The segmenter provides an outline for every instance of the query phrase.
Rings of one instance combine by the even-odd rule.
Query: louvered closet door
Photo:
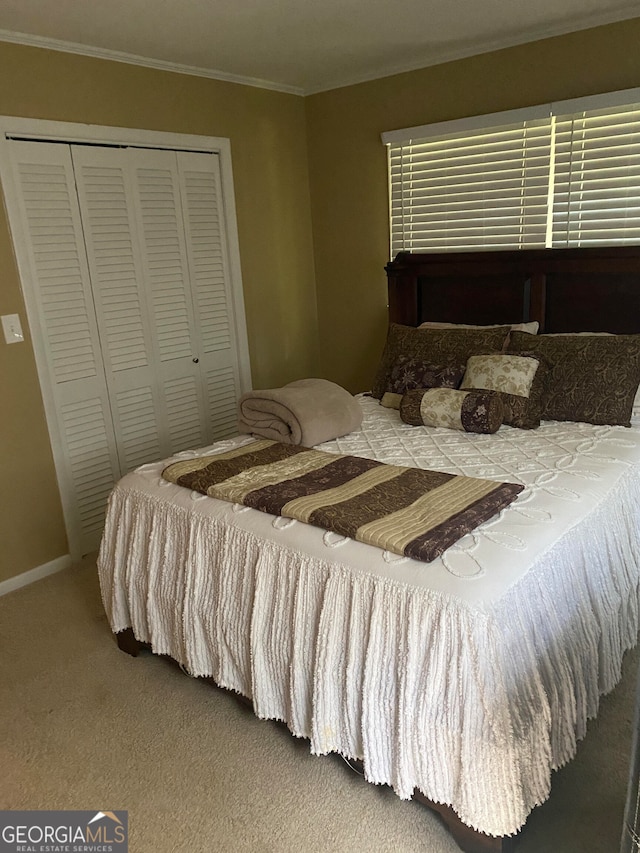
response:
[[[31,273],[25,289],[33,331],[72,551],[89,552],[99,544],[107,496],[117,478],[134,467],[184,449],[202,446],[236,432],[236,402],[240,393],[239,354],[229,283],[218,155],[142,149],[22,142],[11,142],[11,148]]]
[[[96,308],[121,470],[123,474],[143,463],[169,454],[169,442],[163,414],[161,394],[156,373],[157,358],[145,284],[145,275],[137,231],[135,196],[126,150],[91,147],[72,147],[74,166],[92,289]]]
[[[239,374],[239,348],[230,284],[229,263],[222,205],[222,193],[219,156],[180,152],[177,158],[185,233],[189,276],[195,308],[196,333],[199,343],[199,361],[203,386],[205,414],[209,440],[215,440],[235,434],[237,430],[237,400],[241,392]]]
[[[120,471],[92,293],[87,284],[89,278],[70,152],[66,145],[13,141],[10,145],[22,230],[27,238],[23,250],[27,257],[28,277],[25,293],[60,485],[71,549],[81,553],[95,548],[102,529],[107,497]]]
[[[111,394],[115,429],[123,470],[182,449],[201,446],[235,431],[239,385],[228,300],[219,199],[218,157],[206,154],[187,154],[165,151],[75,148],[73,154],[89,262]],[[181,173],[183,163],[190,167]]]
[[[201,445],[234,433],[237,422],[235,408],[239,393],[238,358],[227,289],[229,279],[225,254],[218,156],[212,154],[130,150],[146,284],[156,341],[158,362],[171,451]]]

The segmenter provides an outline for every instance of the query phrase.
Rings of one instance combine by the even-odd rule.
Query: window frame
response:
[[[620,108],[636,108],[639,113],[637,125],[637,149],[640,162],[640,87],[494,113],[462,118],[385,132],[381,136],[383,144],[387,147],[389,194],[390,257],[401,251],[468,251],[589,245],[606,245],[607,237],[593,237],[593,243],[584,242],[568,227],[563,227],[558,215],[558,204],[554,198],[561,177],[567,186],[572,182],[558,170],[567,168],[567,156],[558,164],[556,133],[561,122],[566,146],[567,122],[584,122],[584,115],[607,109],[614,115]],[[397,220],[413,202],[408,200],[408,193],[404,187],[398,192],[399,182],[411,174],[411,166],[403,167],[400,147],[406,148],[406,156],[411,156],[417,147],[433,143],[434,149],[451,140],[463,142],[484,133],[486,137],[512,125],[523,129],[535,122],[548,123],[550,144],[546,191],[538,186],[535,191],[540,205],[540,194],[546,194],[546,218],[543,242],[536,241],[529,230],[515,242],[492,245],[493,234],[489,227],[486,242],[479,238],[464,242],[464,231],[480,233],[482,226],[471,222],[472,214],[477,216],[477,224],[483,221],[483,208],[474,209],[460,197],[458,207],[463,211],[470,211],[469,222],[461,228],[459,237],[434,237],[432,246],[424,246],[424,239],[406,234],[397,227]],[[618,236],[609,244],[640,243],[640,213],[636,238],[620,238],[622,225],[618,229]],[[422,223],[424,233],[428,234],[430,225],[423,222],[430,217],[425,207],[422,214],[414,216],[415,232]],[[640,209],[640,163],[634,185],[636,199]],[[517,197],[517,175],[515,171],[511,182]],[[582,214],[574,210],[566,215],[578,220]],[[514,202],[509,212],[513,221],[517,216]],[[420,199],[420,188],[412,190],[412,197]],[[407,201],[399,198],[403,191],[407,194]],[[505,216],[505,235],[510,227]],[[619,219],[626,222],[623,216],[616,212]],[[539,221],[535,228],[541,231]],[[599,233],[594,227],[593,234]]]

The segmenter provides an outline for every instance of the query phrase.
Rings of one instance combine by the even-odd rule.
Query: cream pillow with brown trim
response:
[[[467,362],[467,367],[460,388],[492,390],[501,394],[504,405],[504,423],[517,428],[526,429],[536,428],[540,423],[546,368],[539,356],[523,352],[515,357],[511,354],[494,353],[471,356]]]
[[[406,423],[416,426],[421,425],[466,431],[472,433],[491,434],[496,432],[502,424],[504,408],[501,396],[496,392],[475,390],[465,391],[444,388],[412,389],[403,394],[400,406],[400,417]]]
[[[471,356],[467,362],[467,367],[461,385],[461,389],[481,388],[526,397],[530,396],[531,387],[537,371],[538,363],[536,359],[520,356],[496,354],[492,355]]]

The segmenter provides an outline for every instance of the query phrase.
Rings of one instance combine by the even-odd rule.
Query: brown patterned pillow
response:
[[[422,425],[461,430],[472,433],[491,434],[496,432],[503,422],[504,407],[501,395],[493,391],[475,390],[466,391],[445,388],[411,389],[403,395],[400,406],[400,416],[403,421],[411,425]]]
[[[381,401],[382,406],[398,409],[403,394],[408,390],[418,388],[426,389],[435,387],[458,388],[465,372],[465,365],[447,366],[443,367],[430,364],[411,356],[401,355],[391,369],[388,385]]]
[[[573,336],[531,335],[521,332],[513,332],[508,348],[509,352],[526,352],[540,355],[546,360],[549,370],[546,392],[543,400],[541,418],[546,419],[629,426],[634,398],[640,382],[640,335],[577,335]]]
[[[400,356],[412,357],[434,365],[455,367],[466,363],[469,356],[478,353],[501,350],[509,332],[508,326],[485,329],[422,329],[392,323],[389,328],[385,346],[372,387],[372,396],[381,399],[389,384],[391,371]]]
[[[499,392],[504,405],[504,423],[520,429],[533,429],[540,425],[543,396],[545,391],[546,365],[540,356],[527,352],[518,354],[496,353],[472,356],[468,359],[466,372],[461,384],[461,389],[483,389]]]

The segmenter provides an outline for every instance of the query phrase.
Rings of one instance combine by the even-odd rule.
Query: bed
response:
[[[246,434],[144,466],[123,478],[112,492],[98,562],[105,611],[121,648],[134,655],[141,645],[177,660],[191,675],[206,677],[250,700],[258,717],[281,720],[317,754],[336,752],[362,768],[368,782],[390,785],[401,799],[415,797],[439,810],[464,851],[507,851],[532,809],[548,798],[553,770],[571,760],[601,697],[619,681],[623,654],[637,639],[640,566],[640,398],[629,401],[629,390],[614,394],[615,424],[607,423],[596,400],[594,423],[545,418],[534,430],[505,425],[492,434],[475,434],[459,429],[409,425],[397,409],[381,405],[395,327],[398,341],[424,335],[414,330],[425,322],[507,326],[504,347],[522,359],[537,358],[549,368],[549,353],[534,355],[531,348],[593,347],[607,353],[615,368],[640,377],[640,308],[640,250],[632,247],[434,255],[400,254],[388,267],[390,333],[375,381],[379,396],[357,395],[364,417],[361,428],[318,446],[320,450],[524,486],[517,500],[426,563],[303,523],[212,498],[168,481],[162,475],[168,463],[237,450],[255,440]],[[507,327],[534,322],[540,326],[536,336]],[[583,331],[616,335],[562,336]]]

